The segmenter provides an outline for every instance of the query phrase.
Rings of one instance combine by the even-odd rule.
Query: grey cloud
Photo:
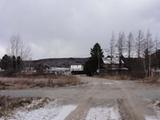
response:
[[[9,37],[14,34],[19,34],[22,40],[26,43],[30,45],[32,50],[34,59],[48,57],[85,57],[89,55],[89,50],[95,42],[100,42],[104,49],[107,47],[112,31],[118,32],[121,31],[127,32],[132,31],[134,32],[139,29],[151,29],[154,33],[158,34],[160,25],[159,20],[159,14],[158,12],[160,8],[159,5],[160,5],[158,0],[121,0],[57,0],[0,0],[0,41],[2,45],[0,46],[0,50],[4,50],[7,46]],[[1,55],[5,52],[0,52]]]

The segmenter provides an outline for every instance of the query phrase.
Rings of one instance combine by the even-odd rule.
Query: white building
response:
[[[47,69],[47,73],[51,73],[60,74],[69,74],[70,72],[70,68],[56,67],[49,67],[51,68]]]
[[[71,65],[70,70],[71,72],[78,71],[76,72],[80,71],[83,71],[84,69],[83,65]]]

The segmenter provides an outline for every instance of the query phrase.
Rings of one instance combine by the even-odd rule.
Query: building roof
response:
[[[111,57],[110,56],[106,56],[108,57],[103,58],[104,64],[111,64]],[[112,63],[115,64],[119,64],[119,58],[117,57],[113,57],[112,59]]]
[[[27,61],[23,62],[25,63],[25,66],[30,66],[34,67],[35,66],[38,64],[45,64],[51,67],[65,67],[63,68],[70,67],[72,65],[84,65],[85,63],[88,59],[89,58],[50,58],[48,59],[43,59],[37,60]]]

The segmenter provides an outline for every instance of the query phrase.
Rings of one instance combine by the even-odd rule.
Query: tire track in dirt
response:
[[[89,89],[84,93],[83,94],[83,98],[81,102],[80,102],[78,106],[74,111],[69,114],[69,116],[64,120],[85,120],[88,112],[91,106],[91,103],[93,99],[94,94],[95,96],[95,91],[97,84],[93,84],[90,89]]]
[[[37,96],[44,97],[46,96],[52,98],[56,98],[60,100],[62,105],[65,104],[75,104],[79,106],[64,119],[67,120],[85,120],[87,115],[90,108],[99,106],[100,107],[108,107],[108,105],[113,106],[111,105],[118,104],[119,110],[119,112],[122,118],[122,120],[145,120],[144,116],[147,108],[147,104],[143,96],[140,96],[135,89],[138,88],[133,82],[121,81],[108,80],[99,78],[87,77],[80,76],[79,78],[86,83],[82,86],[69,87],[48,89],[35,89],[23,90],[5,91],[1,91],[0,94],[5,95],[10,95],[15,97],[18,96]],[[117,102],[112,102],[112,101],[116,101]]]
[[[144,115],[144,109],[145,109],[143,105],[141,104],[142,102],[139,98],[139,96],[137,96],[134,94],[135,93],[125,87],[125,85],[120,83],[121,82],[115,82],[118,84],[116,85],[120,87],[122,92],[124,95],[123,101],[119,101],[120,109],[121,114],[123,119],[126,120],[145,120]]]
[[[117,101],[118,106],[120,110],[119,111],[121,115],[121,119],[124,120],[145,120],[143,114],[144,116],[144,113],[143,108],[141,104],[139,104],[138,96],[137,96],[132,92],[126,88],[125,87],[125,86],[120,83],[122,82],[112,82],[114,83],[110,85],[117,87],[115,88],[120,88],[121,94],[125,97],[122,99],[113,99],[113,101]],[[108,92],[106,91],[96,91],[96,87],[97,88],[103,86],[104,82],[105,81],[100,81],[96,80],[99,82],[92,82],[91,88],[87,88],[89,89],[84,93],[83,94],[83,98],[81,98],[82,100],[79,104],[77,108],[71,113],[69,115],[65,120],[85,120],[88,112],[91,107],[93,106],[92,103],[94,103],[96,101],[97,103],[101,101],[102,100],[95,100],[95,98],[96,92]],[[108,104],[107,102],[105,103]],[[107,98],[105,99],[107,100]]]

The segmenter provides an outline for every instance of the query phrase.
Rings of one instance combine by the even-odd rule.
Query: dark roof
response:
[[[128,68],[129,70],[136,71],[144,71],[144,58],[126,58],[122,56],[121,55],[121,60],[124,61],[124,66]]]
[[[25,66],[32,66],[33,67],[38,64],[43,64],[47,65],[51,67],[70,67],[70,65],[84,65],[85,63],[88,59],[89,58],[50,58],[46,59],[42,59],[38,60],[26,61],[24,62]]]

